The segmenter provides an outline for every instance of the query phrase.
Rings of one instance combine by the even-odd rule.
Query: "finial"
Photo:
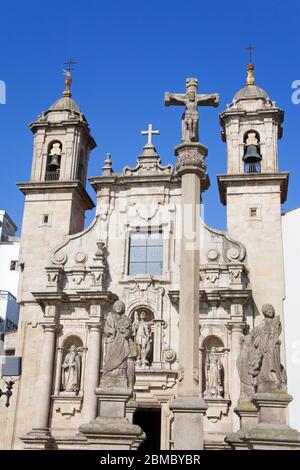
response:
[[[110,176],[113,172],[112,168],[111,153],[107,153],[106,156],[105,163],[104,161],[104,166],[102,168],[102,176]]]
[[[249,63],[247,67],[247,73],[248,71],[247,80],[247,85],[254,85],[255,81],[253,73],[254,69],[254,65],[253,63]]]
[[[72,81],[71,70],[72,72],[72,65],[76,64],[76,62],[71,59],[73,58],[70,58],[69,61],[65,62],[66,68],[64,69],[65,81],[66,88],[63,94],[63,96],[70,98],[72,97],[70,89]]]

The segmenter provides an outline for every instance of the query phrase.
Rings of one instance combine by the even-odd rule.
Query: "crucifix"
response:
[[[217,107],[219,103],[219,94],[198,94],[198,80],[195,78],[186,78],[186,94],[181,94],[171,93],[169,92],[165,93],[164,102],[167,107],[172,105],[179,106],[185,106],[185,110],[182,116],[182,142],[199,142],[199,134],[198,125],[199,121],[198,106],[210,106]]]
[[[153,146],[152,139],[152,135],[156,135],[160,134],[160,131],[158,130],[153,130],[153,128],[152,124],[148,124],[148,130],[144,131],[141,131],[141,135],[146,135],[148,136],[148,140],[147,145],[149,146]]]

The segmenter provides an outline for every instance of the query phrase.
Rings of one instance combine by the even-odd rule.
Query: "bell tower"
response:
[[[29,125],[34,137],[33,155],[31,175],[29,182],[17,184],[19,188],[25,196],[21,244],[21,258],[27,273],[22,284],[22,297],[32,291],[39,289],[39,266],[41,270],[49,260],[51,250],[67,236],[81,231],[84,226],[85,211],[94,207],[93,202],[85,189],[89,154],[96,144],[92,136],[86,119],[76,103],[72,98],[70,89],[72,80],[70,70],[66,70],[65,89],[62,97],[55,102],[50,108]],[[32,270],[33,279],[28,274],[28,270]]]
[[[251,62],[246,69],[248,73],[246,86],[235,95],[232,102],[220,115],[220,121],[222,128],[222,139],[227,145],[227,175],[218,175],[218,180],[221,202],[227,206],[227,227],[230,235],[244,244],[246,248],[250,284],[256,309],[260,310],[264,303],[272,303],[278,314],[282,314],[284,294],[283,260],[281,218],[281,204],[285,202],[287,196],[288,174],[279,172],[278,163],[278,141],[282,136],[282,126],[284,113],[269,97],[265,90],[255,85],[254,74],[254,66]]]

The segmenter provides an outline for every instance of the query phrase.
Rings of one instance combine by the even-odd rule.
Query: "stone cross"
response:
[[[165,93],[164,102],[166,106],[185,106],[185,110],[182,117],[182,142],[198,142],[199,140],[198,126],[199,118],[197,106],[210,106],[217,107],[219,103],[219,94],[198,94],[198,82],[197,78],[186,78],[186,94],[179,94],[167,92]]]
[[[153,124],[148,124],[148,130],[144,131],[141,131],[141,135],[146,135],[148,136],[148,140],[147,145],[151,146],[153,145],[152,140],[152,135],[156,135],[160,134],[160,131],[158,130],[153,130],[152,125]]]

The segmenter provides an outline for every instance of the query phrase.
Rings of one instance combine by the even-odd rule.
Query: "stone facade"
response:
[[[281,204],[286,198],[288,174],[278,172],[277,139],[281,137],[282,110],[276,108],[264,91],[253,85],[254,89],[242,89],[220,117],[228,152],[228,174],[218,176],[221,200],[227,206],[228,232],[221,232],[205,225],[198,214],[199,271],[193,280],[180,278],[183,217],[182,194],[185,183],[185,195],[198,191],[191,173],[185,166],[198,168],[203,191],[209,187],[204,160],[207,150],[197,142],[197,132],[193,130],[192,138],[176,148],[177,167],[163,166],[150,137],[134,168],[125,167],[121,173],[113,173],[110,154],[106,158],[102,174],[89,180],[96,193],[96,215],[90,226],[83,230],[84,212],[94,206],[85,189],[88,154],[95,146],[86,119],[70,96],[64,96],[30,126],[34,135],[34,149],[31,181],[18,184],[25,197],[20,259],[24,266],[19,297],[21,308],[16,354],[23,357],[23,376],[15,386],[11,407],[7,410],[1,409],[0,447],[4,449],[41,448],[137,448],[145,437],[135,422],[136,410],[160,412],[160,449],[173,449],[177,438],[174,429],[174,419],[182,419],[186,405],[179,390],[189,373],[197,396],[205,399],[202,409],[204,449],[230,448],[224,439],[240,429],[239,417],[234,411],[240,399],[240,381],[236,363],[241,350],[241,338],[261,319],[259,311],[264,303],[272,302],[284,326],[283,313],[284,284],[281,225]],[[135,340],[140,349],[135,364],[134,402],[129,402],[131,390],[112,390],[109,400],[100,383],[106,350],[104,327],[116,299],[123,300],[126,314],[133,326]],[[179,363],[179,303],[190,283],[199,279],[199,301],[194,307],[199,313],[193,332],[188,333],[188,322],[183,332],[184,336],[197,335],[196,363],[192,371],[185,369]],[[258,134],[262,159],[260,173],[244,173],[245,133],[254,129]],[[74,388],[63,386],[62,366],[70,367],[70,351],[78,356]],[[107,436],[112,423],[105,420],[109,409],[116,419],[122,420],[117,442]],[[193,391],[188,409],[193,419],[200,407]],[[135,253],[133,241],[136,237],[147,241]],[[218,95],[207,95],[209,104],[216,105]],[[174,99],[188,96],[167,94],[168,104]],[[137,333],[141,319],[145,339]],[[158,236],[149,249],[149,234]],[[99,442],[99,428],[107,437]],[[191,436],[187,436],[184,448],[188,448]],[[112,410],[112,403],[118,403],[116,412]],[[183,135],[187,135],[188,123]]]

